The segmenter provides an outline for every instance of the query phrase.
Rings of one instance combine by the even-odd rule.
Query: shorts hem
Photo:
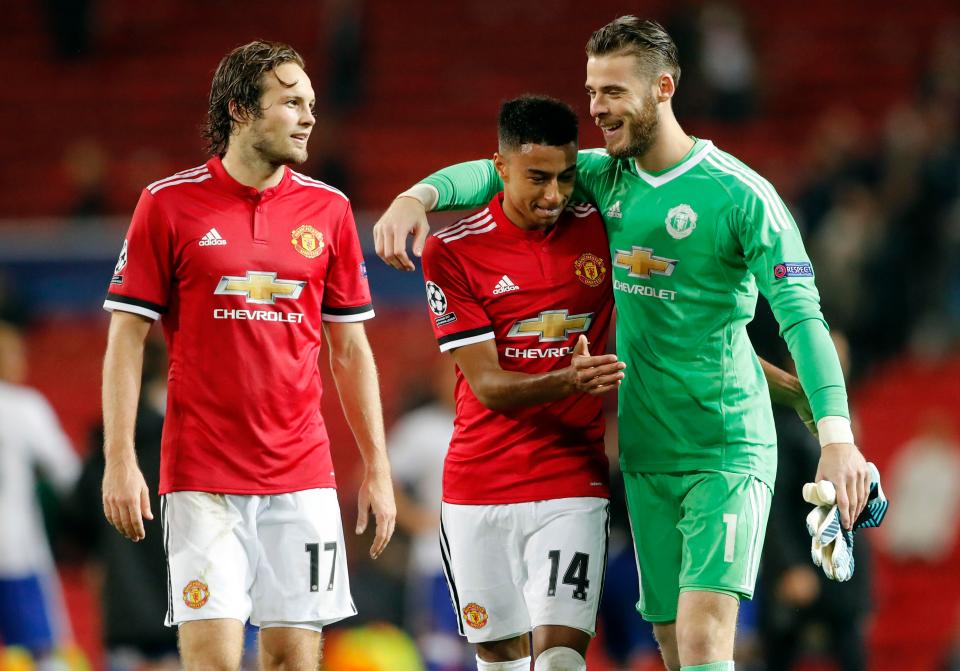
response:
[[[356,615],[357,611],[351,611],[327,617],[315,619],[301,620],[260,619],[256,622],[251,618],[250,623],[258,627],[277,627],[310,628],[317,627],[322,628]]]
[[[674,622],[676,621],[676,614],[670,615],[654,615],[648,614],[638,609],[638,612],[644,621],[654,624],[660,624]]]
[[[463,636],[470,644],[485,643],[489,643],[507,640],[531,633],[531,629],[526,629],[511,634],[503,635],[496,635],[488,638],[478,637],[471,637],[468,633],[464,633]]]
[[[544,621],[532,625],[531,631],[541,626],[560,626],[580,631],[587,634],[592,638],[596,637],[596,631],[591,629],[586,628],[569,624],[570,623]]]
[[[722,587],[702,585],[686,585],[679,588],[680,593],[695,591],[702,591],[729,595],[735,598],[739,601],[744,598],[751,600],[753,595],[753,590],[748,591],[732,589]]]
[[[194,617],[173,619],[169,618],[164,621],[165,627],[177,627],[190,622],[212,620],[234,620],[239,622],[244,625],[248,618],[242,618],[230,615],[226,615],[214,614],[210,615],[202,614],[198,614]]]

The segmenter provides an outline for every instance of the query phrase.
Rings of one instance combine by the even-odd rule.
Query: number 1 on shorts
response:
[[[723,522],[726,528],[724,550],[724,561],[728,563],[732,563],[734,559],[734,553],[736,536],[737,518],[737,514],[727,513],[723,513]]]

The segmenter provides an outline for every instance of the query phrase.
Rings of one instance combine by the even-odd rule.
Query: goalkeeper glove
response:
[[[816,507],[807,516],[806,522],[811,538],[811,556],[815,566],[822,567],[827,578],[841,582],[848,580],[853,576],[855,565],[853,554],[854,532],[842,529],[836,501],[836,489],[829,480],[805,484],[803,490],[804,499]],[[868,462],[870,485],[867,504],[855,522],[852,530],[880,526],[889,503],[883,493],[877,468],[873,463]]]

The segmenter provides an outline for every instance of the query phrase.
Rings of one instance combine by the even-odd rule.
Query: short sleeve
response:
[[[148,190],[144,190],[136,207],[114,271],[103,307],[109,311],[119,310],[138,314],[156,320],[166,311],[172,282],[174,249],[173,234],[170,224],[153,195]]]
[[[432,235],[428,240],[423,253],[422,262],[426,288],[427,304],[432,326],[442,352],[496,338],[491,320],[470,288],[466,275],[447,243]]]
[[[367,272],[354,218],[350,204],[347,202],[345,210],[335,232],[335,243],[331,246],[322,304],[322,320],[328,322],[351,322],[362,321],[375,317],[367,277]]]

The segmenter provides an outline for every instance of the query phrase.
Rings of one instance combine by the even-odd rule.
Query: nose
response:
[[[589,109],[591,117],[596,118],[608,112],[607,106],[603,96],[596,94],[591,100]]]
[[[558,180],[554,179],[546,183],[543,196],[544,200],[551,206],[556,205],[561,199]]]
[[[300,124],[306,126],[311,127],[316,124],[316,119],[314,111],[309,108],[305,108],[305,113],[301,117]]]

